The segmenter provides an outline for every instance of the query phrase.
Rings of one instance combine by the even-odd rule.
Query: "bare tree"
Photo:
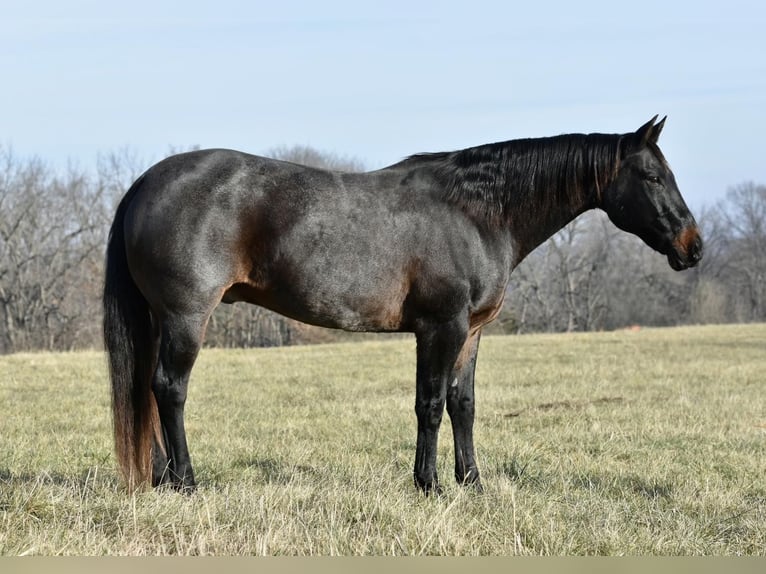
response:
[[[300,164],[308,166],[338,171],[355,172],[360,172],[366,170],[362,161],[353,157],[339,155],[333,152],[321,151],[310,146],[302,145],[284,146],[271,147],[266,153],[267,157]]]
[[[520,331],[582,331],[602,328],[607,307],[607,293],[604,287],[603,280],[608,263],[614,231],[600,214],[592,213],[575,220],[551,238],[516,269],[511,279],[509,305],[516,310],[517,323]]]
[[[82,273],[85,266],[93,267],[103,240],[102,190],[81,173],[72,170],[63,177],[54,177],[39,160],[17,161],[8,149],[0,149],[0,288],[0,352],[34,349],[70,348],[92,342],[96,292],[97,288],[90,273]]]
[[[718,253],[716,274],[727,286],[736,303],[734,311],[736,321],[759,321],[766,320],[766,186],[748,182],[732,187],[727,193],[726,200],[718,203],[715,213],[709,216],[711,227],[715,228]]]

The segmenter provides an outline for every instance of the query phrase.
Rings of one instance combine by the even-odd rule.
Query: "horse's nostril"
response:
[[[703,254],[702,242],[699,238],[694,242],[689,251],[689,258],[695,263],[699,262],[702,258]]]

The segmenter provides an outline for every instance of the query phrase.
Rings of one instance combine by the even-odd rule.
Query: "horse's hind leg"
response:
[[[195,486],[194,476],[187,445],[184,422],[184,409],[187,393],[190,373],[199,351],[206,324],[209,314],[193,315],[169,315],[162,319],[159,359],[152,383],[152,387],[157,404],[161,426],[165,458],[157,451],[153,460],[154,472],[163,472],[160,476],[153,476],[153,484],[169,483],[179,490],[192,490]]]
[[[482,490],[474,453],[473,428],[475,411],[474,388],[474,377],[480,334],[476,333],[467,341],[461,354],[461,359],[454,372],[447,391],[447,410],[449,414],[453,430],[455,457],[455,478],[459,484],[472,486],[478,491]]]

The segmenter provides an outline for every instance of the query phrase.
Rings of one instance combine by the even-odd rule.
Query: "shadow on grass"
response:
[[[673,498],[673,484],[668,481],[662,481],[655,479],[636,475],[620,476],[582,475],[573,478],[572,483],[581,488],[593,491],[601,491],[611,498],[623,498],[629,493],[636,494],[648,500],[661,500],[668,501]]]
[[[84,468],[79,474],[44,471],[35,473],[27,471],[15,472],[3,466],[0,470],[0,512],[8,512],[10,516],[18,514],[31,516],[38,520],[45,521],[51,520],[56,516],[55,508],[61,504],[59,500],[80,500],[97,492],[101,498],[107,493],[107,497],[119,490],[120,484],[115,474],[104,472],[95,467]]]
[[[628,495],[638,495],[648,500],[659,500],[668,501],[672,500],[674,492],[674,486],[672,482],[636,475],[629,475],[587,474],[581,473],[573,476],[570,480],[571,484],[581,489],[601,494],[610,498],[624,498]],[[562,481],[561,475],[548,473],[537,464],[534,458],[525,458],[515,456],[497,465],[497,473],[502,475],[521,488],[540,489],[549,489]]]
[[[318,477],[321,473],[316,469],[308,465],[296,464],[286,462],[271,458],[263,458],[247,457],[234,460],[232,464],[233,468],[245,469],[254,471],[261,475],[264,481],[269,483],[288,484],[298,476],[303,475],[308,475],[314,477]]]
[[[543,471],[534,457],[524,458],[514,455],[513,457],[499,464],[496,470],[499,474],[504,476],[512,482],[520,487],[528,487],[535,488],[545,484],[551,483],[554,479]]]
[[[22,472],[15,472],[6,467],[0,467],[0,483],[12,487],[24,484],[35,485],[53,485],[63,487],[92,487],[98,481],[101,485],[105,482],[116,485],[118,481],[116,476],[97,467],[86,467],[78,473],[67,474],[59,472],[42,471],[34,473],[28,471]]]

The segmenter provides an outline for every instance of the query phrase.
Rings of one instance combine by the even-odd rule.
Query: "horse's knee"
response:
[[[445,406],[445,398],[441,397],[432,399],[417,401],[415,409],[418,421],[426,425],[431,428],[438,428],[441,423]]]
[[[461,416],[465,416],[472,417],[475,412],[475,399],[473,393],[467,393],[457,387],[453,387],[448,390],[446,406],[450,417]]]

